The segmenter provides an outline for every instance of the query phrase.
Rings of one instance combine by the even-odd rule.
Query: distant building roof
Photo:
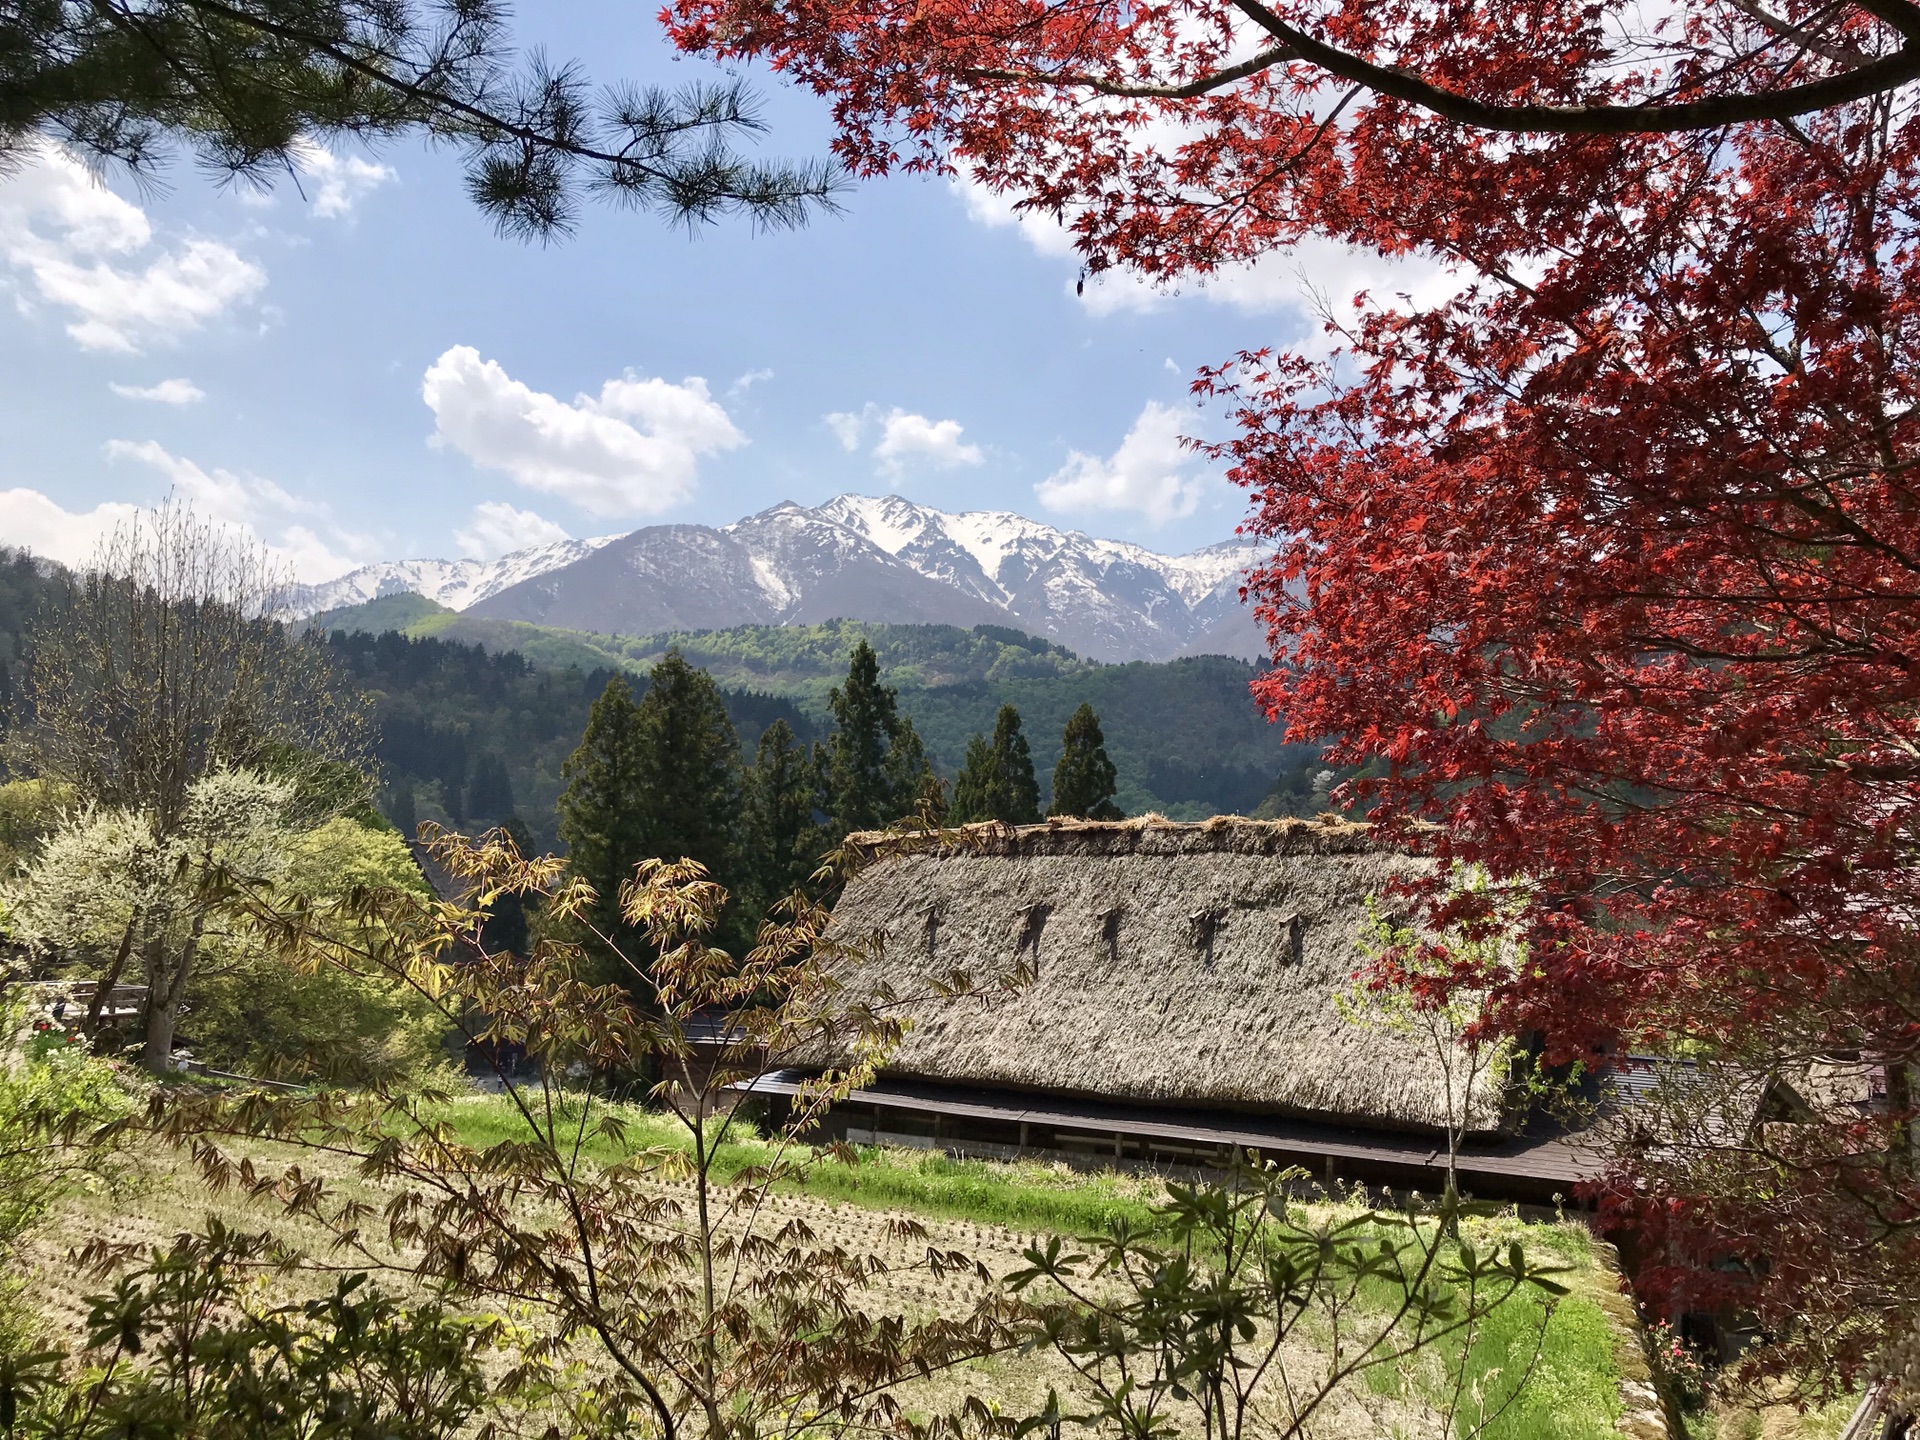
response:
[[[429,847],[416,838],[406,837],[406,843],[413,860],[436,897],[443,902],[466,905],[474,891],[472,883],[455,875],[436,858]]]

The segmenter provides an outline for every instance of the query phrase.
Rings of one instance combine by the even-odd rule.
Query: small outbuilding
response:
[[[968,828],[941,844],[879,835],[854,837],[869,853],[833,910],[835,936],[870,943],[836,965],[849,994],[916,995],[911,1029],[876,1083],[838,1107],[829,1124],[847,1138],[989,1150],[1050,1149],[1171,1163],[1216,1164],[1237,1148],[1308,1167],[1318,1176],[1435,1191],[1444,1177],[1449,1106],[1446,1073],[1431,1045],[1357,1021],[1340,1001],[1364,961],[1368,908],[1429,862],[1377,842],[1363,824],[1222,818],[1189,825],[1150,819]],[[1460,1167],[1463,1188],[1486,1197],[1542,1201],[1567,1193],[1594,1165],[1560,1127],[1525,1112],[1497,1084],[1482,1084],[1467,1115]],[[808,1056],[813,1062],[754,1082],[761,1094],[788,1095],[830,1056]],[[971,993],[925,998],[958,971],[972,979]]]

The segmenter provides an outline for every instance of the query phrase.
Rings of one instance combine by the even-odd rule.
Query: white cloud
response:
[[[738,399],[743,396],[755,385],[773,378],[775,372],[770,368],[756,368],[743,373],[735,379],[729,387],[727,393],[730,398]]]
[[[914,461],[942,469],[981,465],[985,457],[979,446],[963,441],[962,423],[952,419],[935,420],[897,407],[884,411],[870,401],[860,412],[831,412],[822,417],[847,451],[857,451],[870,433],[878,436],[872,450],[882,472],[897,477]]]
[[[191,503],[202,516],[265,544],[299,581],[309,583],[334,578],[365,560],[370,543],[329,523],[327,506],[293,495],[272,480],[219,468],[209,470],[188,459],[172,454],[156,441],[109,440],[104,448],[109,459],[133,461],[158,471],[174,493]],[[298,523],[296,515],[315,523]]]
[[[695,489],[700,458],[747,442],[699,376],[678,384],[631,375],[605,382],[598,396],[579,395],[570,403],[524,385],[469,346],[452,346],[425,371],[422,396],[436,416],[436,440],[450,444],[481,466],[504,472],[527,488],[561,496],[597,515],[659,514],[684,502]]]
[[[104,448],[109,460],[132,460],[160,471],[176,491],[206,517],[226,524],[249,525],[257,508],[256,495],[243,477],[222,467],[209,471],[192,461],[172,454],[155,440],[137,442],[117,439],[108,441]]]
[[[843,448],[849,452],[858,451],[862,442],[866,420],[860,412],[830,412],[823,416],[824,421],[836,436]],[[868,411],[876,408],[869,404]]]
[[[1182,429],[1193,417],[1155,401],[1148,401],[1114,454],[1104,459],[1073,450],[1064,466],[1035,487],[1039,499],[1048,509],[1066,512],[1133,510],[1158,524],[1194,513],[1208,485],[1204,476],[1192,472],[1196,457],[1181,443]]]
[[[897,474],[908,460],[919,459],[941,469],[980,465],[984,460],[979,446],[961,441],[963,426],[951,419],[932,421],[922,415],[905,412],[896,407],[885,419],[881,438],[873,452],[884,470]]]
[[[1288,251],[1276,251],[1257,260],[1226,265],[1210,275],[1168,287],[1126,270],[1111,270],[1078,281],[1081,258],[1065,225],[1050,216],[1016,209],[1013,200],[964,175],[953,182],[971,219],[993,228],[1013,227],[1039,255],[1073,263],[1079,303],[1093,315],[1152,312],[1190,296],[1250,313],[1292,312],[1319,335],[1322,312],[1328,305],[1343,320],[1349,313],[1352,297],[1363,290],[1382,300],[1405,294],[1418,308],[1440,303],[1455,294],[1469,278],[1459,268],[1425,257],[1387,259],[1318,237],[1310,237]]]
[[[355,156],[340,156],[312,140],[303,140],[294,145],[294,159],[300,175],[311,182],[310,203],[317,218],[338,218],[346,216],[367,193],[397,179],[397,173],[392,167]]]
[[[205,398],[203,391],[188,378],[169,378],[147,387],[122,384],[115,382],[110,384],[110,390],[125,398],[177,406],[193,404]]]
[[[466,526],[456,531],[454,537],[463,555],[476,559],[489,560],[520,549],[567,540],[571,537],[563,527],[531,511],[519,509],[505,502],[489,501],[475,506]]]
[[[72,312],[67,332],[84,348],[134,353],[147,344],[179,339],[254,295],[265,284],[265,272],[222,243],[198,238],[158,247],[145,212],[105,188],[68,154],[45,144],[21,170],[0,184],[0,258],[23,278],[15,294],[24,310],[40,303]]]
[[[0,532],[6,544],[73,567],[88,561],[101,541],[137,514],[137,506],[121,502],[105,502],[85,512],[70,512],[38,490],[23,488],[0,490]]]

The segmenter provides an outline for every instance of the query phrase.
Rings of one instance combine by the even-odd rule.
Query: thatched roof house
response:
[[[1351,1020],[1337,1001],[1366,959],[1361,947],[1367,904],[1424,862],[1372,843],[1365,825],[1248,821],[1230,817],[1196,825],[1151,820],[1067,823],[988,831],[934,850],[879,855],[852,879],[833,913],[836,932],[882,939],[871,973],[840,976],[855,992],[883,980],[902,993],[959,968],[983,988],[1018,966],[1032,970],[1031,982],[987,1004],[973,997],[917,1005],[911,1032],[888,1066],[891,1074],[1055,1093],[1315,1116],[1389,1126],[1444,1127],[1449,1119],[1444,1077],[1432,1048]],[[1498,1107],[1482,1096],[1471,1129],[1495,1129]]]
[[[887,1135],[984,1136],[1014,1145],[1092,1143],[1109,1153],[1178,1158],[1247,1146],[1398,1183],[1428,1184],[1444,1157],[1448,1086],[1431,1046],[1354,1020],[1338,1001],[1363,963],[1368,902],[1429,862],[1375,841],[1363,824],[1222,818],[1191,825],[1149,819],[970,828],[943,843],[881,835],[855,836],[868,855],[834,908],[834,935],[847,941],[878,940],[862,957],[834,961],[849,994],[924,994],[958,970],[970,975],[977,993],[912,1003],[913,1026],[875,1087],[856,1096],[843,1123],[854,1139]],[[1569,1188],[1578,1168],[1561,1150],[1534,1155],[1543,1137],[1520,1135],[1498,1090],[1483,1082],[1467,1121],[1483,1174],[1529,1181],[1543,1195]],[[798,1075],[766,1076],[756,1089],[790,1094]],[[994,982],[1018,970],[1031,977],[1008,991]]]

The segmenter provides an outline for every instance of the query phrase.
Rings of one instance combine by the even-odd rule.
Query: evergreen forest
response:
[[[845,679],[849,655],[863,638],[876,652],[883,682],[897,691],[901,713],[911,718],[935,771],[950,782],[962,772],[972,736],[993,734],[1003,705],[1018,710],[1042,788],[1058,762],[1066,724],[1083,703],[1097,711],[1117,774],[1116,803],[1127,814],[1157,812],[1183,820],[1225,813],[1278,815],[1315,812],[1325,802],[1318,746],[1288,745],[1248,695],[1258,667],[1223,655],[1110,665],[1089,661],[1053,643],[1001,626],[882,625],[843,621],[807,626],[758,626],[642,637],[609,636],[469,618],[407,594],[323,616],[362,680],[379,695],[382,767],[390,783],[412,781],[424,790],[423,816],[446,795],[456,765],[494,748],[507,758],[521,813],[538,838],[551,839],[560,765],[610,674],[624,670],[642,690],[645,673],[673,647],[721,687],[743,748],[750,753],[766,725],[782,717],[803,743],[822,736],[831,723],[829,693]]]

